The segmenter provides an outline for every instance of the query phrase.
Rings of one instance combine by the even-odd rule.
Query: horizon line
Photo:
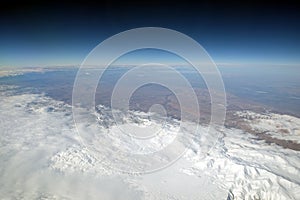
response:
[[[27,68],[58,68],[69,67],[78,68],[82,66],[91,67],[104,67],[104,66],[100,64],[96,65],[92,65],[72,64],[53,64],[49,65],[0,65],[0,70],[10,69]],[[300,63],[234,63],[218,62],[214,64],[218,67],[230,67],[237,66],[235,67],[244,66],[300,66]],[[134,63],[130,64],[126,63],[128,64],[112,64],[108,66],[115,67],[130,67],[143,65],[140,63]],[[178,67],[191,66],[191,65],[184,63],[168,63],[166,64],[175,67]],[[165,64],[167,63],[161,63],[161,64]],[[155,63],[155,64],[159,64],[159,63]]]

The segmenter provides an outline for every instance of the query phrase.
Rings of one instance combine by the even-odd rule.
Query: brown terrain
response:
[[[230,94],[226,94],[227,96],[227,102],[225,126],[229,128],[236,128],[241,129],[256,136],[258,139],[263,140],[267,143],[271,143],[276,144],[282,147],[287,148],[298,151],[300,151],[300,144],[296,143],[293,141],[274,138],[264,132],[258,132],[250,127],[249,123],[239,116],[235,115],[236,111],[250,110],[257,113],[264,113],[268,110],[272,110],[264,105],[242,99]],[[171,91],[166,88],[156,85],[147,85],[136,90],[130,100],[130,109],[148,112],[150,107],[154,104],[159,104],[163,105],[166,110],[168,116],[171,116],[175,118],[180,119],[181,113],[180,106],[178,101],[176,97]],[[204,89],[196,88],[195,91],[197,95],[198,100],[200,109],[200,124],[207,124],[210,122],[211,114],[211,109],[210,96],[208,90]],[[101,93],[101,97],[98,96],[99,103],[101,103],[107,106],[110,106],[110,98],[106,98],[111,95],[111,90],[106,88],[97,94]],[[198,114],[199,116],[199,111],[187,108],[183,108],[184,111],[189,113],[189,117],[190,115],[193,120]],[[286,132],[286,130],[281,130],[282,132]],[[187,95],[186,98],[190,98]]]

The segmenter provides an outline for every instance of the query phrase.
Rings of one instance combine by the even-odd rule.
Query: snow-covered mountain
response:
[[[219,136],[210,138],[207,134],[208,125],[201,125],[196,133],[188,133],[189,130],[180,129],[180,122],[174,119],[162,117],[153,113],[147,113],[136,111],[127,112],[115,111],[116,119],[109,108],[101,105],[97,106],[95,116],[97,123],[90,125],[85,129],[86,124],[74,124],[72,114],[72,107],[62,101],[58,101],[41,94],[23,93],[15,93],[15,88],[10,86],[0,86],[0,125],[1,129],[0,140],[0,199],[7,199],[300,199],[300,159],[299,152],[276,144],[267,142],[251,132],[235,128],[213,127],[210,132]],[[264,132],[272,137],[282,140],[291,140],[299,143],[299,129],[300,119],[295,117],[271,113],[265,114],[243,111],[235,114],[250,124],[252,129]],[[179,159],[163,168],[150,173],[127,173],[117,168],[129,163],[149,167],[152,161],[168,162],[171,158],[166,154],[153,155],[158,151],[167,147],[181,130],[191,138],[190,145],[183,144],[187,149]],[[97,128],[101,137],[95,136],[103,146],[98,146],[98,155],[82,141],[82,131]],[[207,144],[213,144],[207,153],[203,154],[203,149],[207,148]],[[136,161],[134,155],[142,155],[143,159]],[[118,155],[114,150],[127,153]],[[125,169],[136,169],[134,165]],[[191,122],[190,127],[198,126]],[[134,157],[128,157],[129,151]],[[208,141],[215,138],[217,141]],[[80,128],[81,134],[77,133]]]

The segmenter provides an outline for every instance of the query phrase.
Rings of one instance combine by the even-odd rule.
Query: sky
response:
[[[0,11],[0,66],[40,66],[63,65],[75,65],[80,64],[91,50],[102,41],[117,33],[133,28],[144,27],[162,27],[177,30],[193,38],[202,45],[217,64],[269,64],[298,65],[300,61],[300,7],[296,5],[296,1],[286,1],[279,3],[263,1],[244,1],[240,2],[228,1],[212,1],[201,1],[197,3],[187,1],[166,1],[160,2],[156,0],[150,1],[127,1],[119,2],[106,0],[101,3],[87,1],[78,1],[74,4],[70,1],[54,1],[49,2],[19,1],[4,1],[1,6]]]

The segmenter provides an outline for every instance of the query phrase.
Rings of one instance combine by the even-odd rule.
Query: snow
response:
[[[0,199],[7,199],[300,199],[300,159],[299,152],[260,140],[254,135],[238,129],[219,127],[212,127],[200,126],[196,134],[190,132],[196,125],[191,122],[186,129],[179,129],[179,122],[172,119],[159,118],[153,114],[134,111],[120,114],[122,123],[117,124],[109,113],[109,108],[99,105],[95,118],[98,123],[87,126],[83,124],[77,124],[77,128],[82,131],[95,129],[100,130],[102,148],[97,147],[100,155],[91,152],[89,148],[82,143],[80,135],[76,131],[72,116],[72,108],[63,102],[52,99],[42,94],[13,94],[13,87],[1,86],[0,91],[0,145]],[[179,130],[191,135],[191,145],[184,144],[187,149],[183,156],[171,165],[151,173],[124,173],[109,165],[116,163],[136,163],[127,153],[111,156],[114,150],[124,150],[144,157],[138,164],[149,166],[152,160],[158,163],[171,161],[166,153],[159,156],[149,157],[154,153],[166,148],[167,144],[172,143]],[[291,116],[271,113],[267,114],[260,114],[248,111],[243,111],[236,114],[242,118],[251,122],[251,128],[261,131],[267,131],[272,137],[291,140],[299,143],[299,119]],[[121,131],[130,130],[131,140]],[[138,133],[143,130],[149,130],[148,127],[154,127],[150,132]],[[288,129],[283,134],[280,129]],[[219,136],[215,142],[215,135]],[[138,137],[145,137],[142,141]],[[207,153],[204,149],[210,149]]]
[[[292,116],[272,113],[262,114],[255,113],[250,111],[241,111],[236,113],[236,115],[241,117],[246,120],[252,129],[257,132],[263,132],[269,135],[274,138],[285,140],[290,140],[294,142],[299,144],[300,142],[300,119],[296,117]]]
[[[220,138],[213,151],[203,160],[197,160],[197,155],[193,155],[193,153],[187,154],[187,158],[192,160],[195,164],[191,167],[185,170],[186,173],[194,175],[206,174],[214,179],[221,188],[228,188],[237,199],[299,199],[299,180],[300,172],[299,163],[300,159],[297,151],[286,149],[284,149],[279,146],[274,146],[264,143],[264,141],[255,140],[252,135],[245,133],[240,130],[231,129],[229,130],[225,130],[223,138]]]

